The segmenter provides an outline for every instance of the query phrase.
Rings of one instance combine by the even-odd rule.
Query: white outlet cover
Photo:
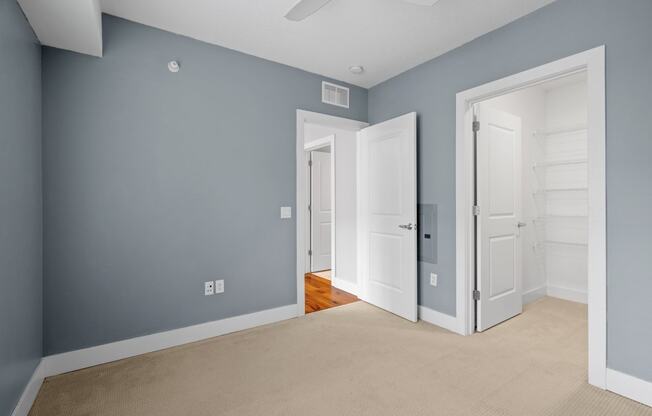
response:
[[[224,280],[216,280],[215,283],[215,294],[224,293]]]
[[[281,210],[280,215],[281,219],[288,219],[292,218],[292,208],[290,207],[281,207]]]
[[[214,288],[214,282],[212,281],[209,281],[205,282],[205,296],[213,295],[215,293]]]
[[[430,284],[435,287],[438,285],[438,275],[434,273],[430,273]]]

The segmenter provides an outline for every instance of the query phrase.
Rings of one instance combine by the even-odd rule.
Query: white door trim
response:
[[[456,312],[458,332],[467,335],[473,332],[474,324],[473,301],[472,296],[474,272],[474,233],[472,208],[473,202],[473,153],[470,108],[475,103],[576,72],[586,71],[588,78],[588,117],[589,189],[588,299],[589,329],[589,383],[604,389],[606,376],[606,195],[605,156],[606,126],[605,101],[605,47],[602,46],[458,93],[456,97]]]
[[[307,155],[304,136],[305,132],[304,125],[308,123],[313,123],[356,132],[367,126],[369,123],[298,109],[296,125],[296,198],[295,202],[296,212],[296,257],[297,291],[297,316],[305,315],[305,297],[304,278],[307,262],[306,255],[308,247],[307,230],[309,218],[306,214],[305,205],[308,190],[307,171]],[[333,151],[331,163],[335,163],[335,155]],[[333,234],[332,244],[335,244],[335,235]],[[333,168],[332,175],[336,178],[336,173]],[[336,183],[333,179],[332,186]],[[333,193],[333,202],[335,198]]]
[[[304,145],[304,150],[307,158],[310,152],[324,148],[330,147],[331,156],[330,159],[330,187],[331,209],[331,275],[336,277],[336,253],[335,249],[336,235],[336,197],[335,188],[336,184],[335,177],[335,137],[337,137],[333,134],[313,141]],[[311,190],[308,190],[307,195],[308,201],[311,201]],[[312,270],[311,266],[308,270]]]

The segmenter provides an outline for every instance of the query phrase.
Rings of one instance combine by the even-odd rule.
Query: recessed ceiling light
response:
[[[358,75],[363,73],[364,72],[364,68],[363,66],[355,65],[349,67],[349,71],[354,74]]]

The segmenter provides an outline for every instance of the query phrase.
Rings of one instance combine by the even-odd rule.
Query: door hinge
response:
[[[311,212],[311,204],[308,204],[308,211]]]
[[[311,167],[313,163],[312,160],[309,160],[308,162],[308,166],[310,166]]]
[[[308,255],[311,256],[312,256],[312,250],[308,250]]]
[[[473,208],[473,215],[475,216],[479,216],[480,214],[480,207],[476,205],[474,205]]]
[[[473,298],[475,301],[479,301],[480,299],[480,291],[476,290],[474,290],[473,293]]]
[[[473,121],[472,126],[473,132],[477,132],[480,131],[480,122],[478,121]]]

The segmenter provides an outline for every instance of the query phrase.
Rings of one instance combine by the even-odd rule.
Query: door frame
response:
[[[456,294],[456,310],[457,332],[464,335],[473,334],[475,323],[473,293],[475,274],[475,236],[473,206],[474,175],[472,117],[473,104],[574,73],[587,72],[588,100],[588,173],[589,189],[588,288],[588,377],[589,383],[602,389],[606,388],[606,202],[606,176],[605,153],[606,131],[605,80],[605,46],[600,46],[589,50],[460,92],[456,96]]]
[[[296,109],[296,196],[295,202],[296,212],[296,268],[297,290],[297,316],[305,316],[305,286],[304,277],[306,270],[307,258],[306,254],[309,246],[308,238],[309,226],[308,222],[310,218],[307,214],[307,207],[305,203],[309,189],[307,164],[309,153],[306,149],[304,136],[306,123],[312,123],[345,130],[356,132],[370,125],[365,122],[298,109]],[[332,176],[332,189],[335,189],[336,165],[335,147],[333,147],[331,157]],[[335,234],[333,234],[332,244],[335,249]],[[334,214],[333,223],[334,228],[336,219]],[[335,203],[335,193],[331,203]]]
[[[335,225],[336,221],[335,167],[335,134],[330,135],[313,141],[309,143],[304,144],[304,151],[308,160],[310,160],[310,153],[317,150],[330,147],[330,184],[331,212],[331,266],[330,268],[332,276],[336,275],[336,256],[335,247],[336,229]],[[308,226],[306,231],[307,235],[308,248],[312,250],[312,215],[313,211],[312,202],[312,187],[311,178],[307,183],[307,200],[311,207],[307,216]],[[313,256],[308,256],[306,260],[306,272],[312,272],[312,262]],[[312,164],[308,170],[311,174]]]

